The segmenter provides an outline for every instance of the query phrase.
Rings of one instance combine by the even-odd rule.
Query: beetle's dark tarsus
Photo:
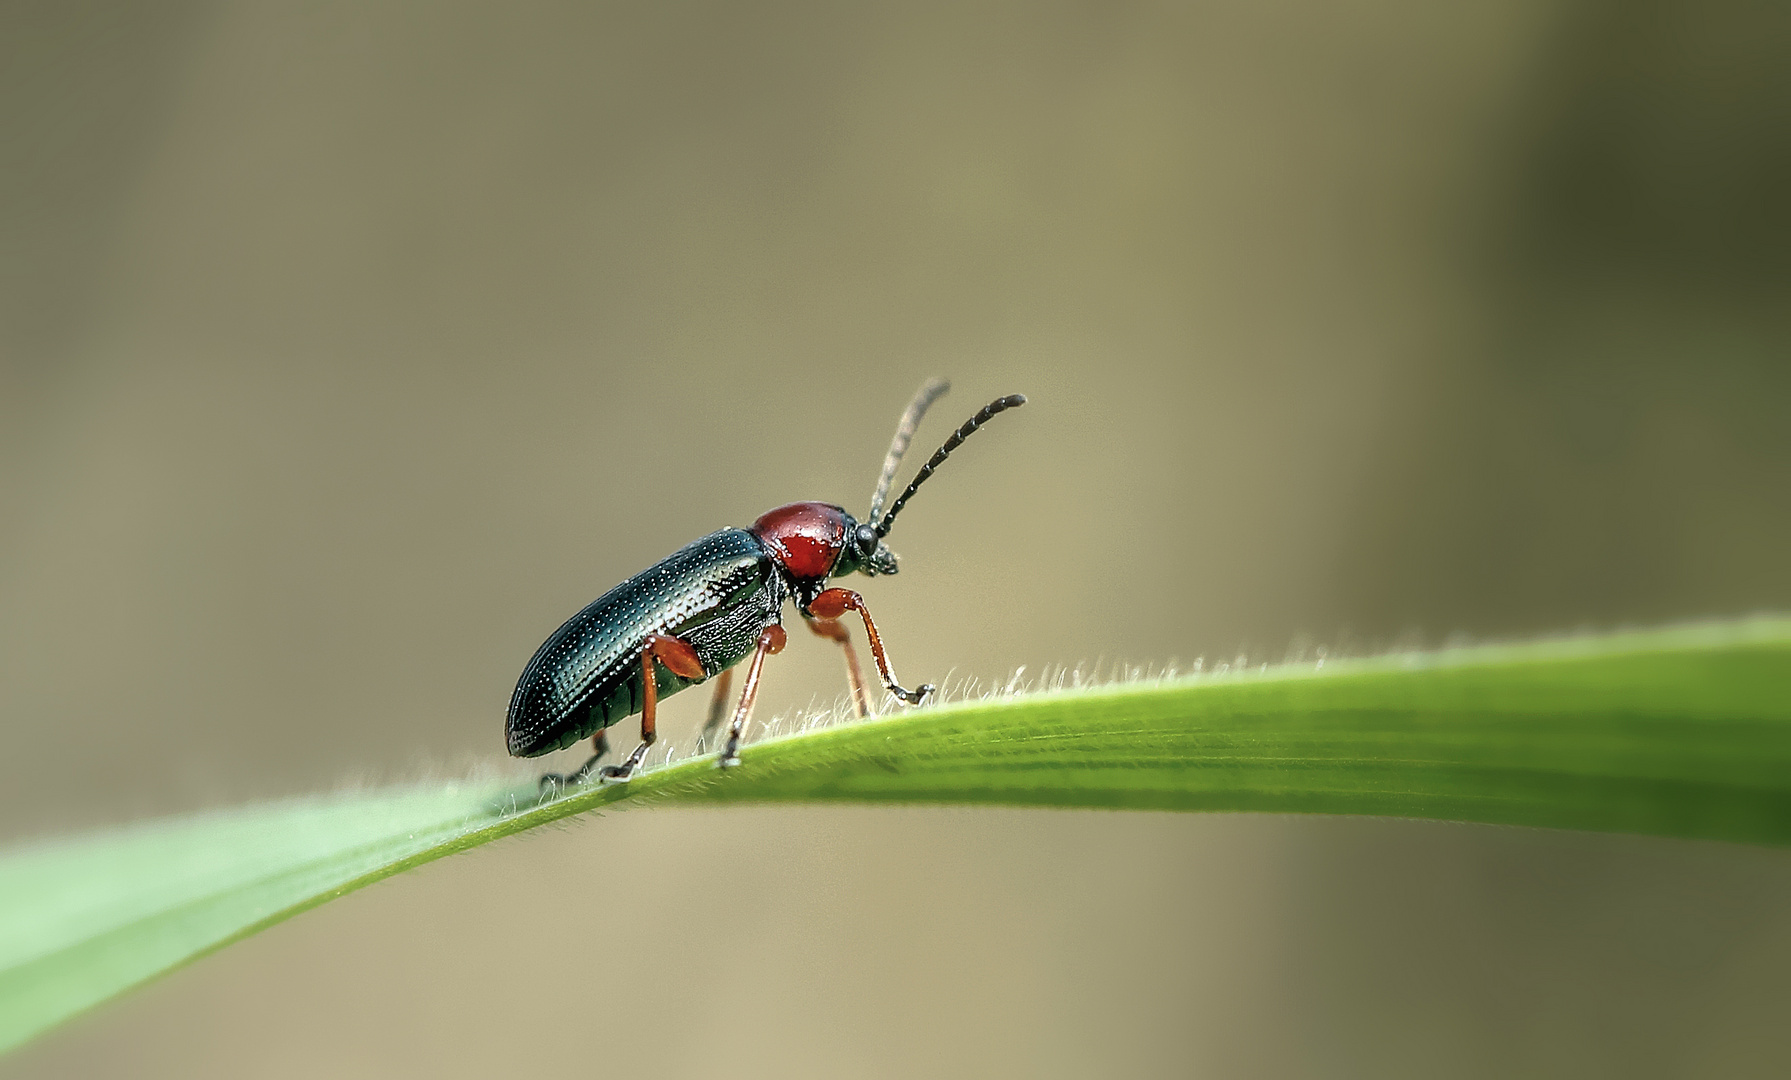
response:
[[[595,770],[604,782],[626,782],[639,770],[656,738],[656,710],[660,698],[714,678],[717,684],[699,746],[707,746],[725,714],[731,667],[752,657],[719,766],[737,765],[765,657],[781,651],[787,638],[781,624],[783,602],[792,599],[812,630],[842,646],[856,714],[869,715],[869,700],[848,631],[839,621],[849,610],[859,613],[883,686],[907,705],[920,704],[935,690],[930,683],[909,691],[897,681],[875,623],[858,592],[825,586],[827,579],[857,572],[872,577],[897,573],[898,559],[884,541],[895,519],[917,490],[961,443],[997,414],[1026,403],[1018,394],[997,399],[972,416],[943,443],[881,518],[877,517],[916,425],[949,384],[934,379],[923,386],[901,418],[874,492],[870,512],[862,523],[836,504],[797,502],[767,511],[748,529],[720,529],[610,590],[563,624],[537,651],[519,678],[506,718],[507,745],[512,756],[537,757],[593,735],[595,754],[574,774],[544,774],[541,784],[566,786],[583,782]],[[623,763],[596,768],[608,749],[605,729],[636,713],[641,714],[641,741]]]
[[[593,753],[580,768],[569,774],[547,773],[540,777],[538,785],[543,790],[549,787],[569,787],[582,784],[601,759],[607,755],[610,749],[607,738],[607,731],[599,731],[593,738]]]

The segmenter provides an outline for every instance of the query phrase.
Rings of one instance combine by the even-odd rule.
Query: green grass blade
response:
[[[8,1048],[100,1001],[275,922],[400,870],[574,813],[621,801],[853,800],[1389,815],[1791,844],[1791,620],[1762,618],[1665,630],[1262,670],[962,702],[868,723],[832,727],[753,746],[741,769],[719,774],[707,757],[656,770],[623,787],[591,788],[539,805],[532,785],[442,784],[268,804],[35,845],[0,856],[0,1049]]]

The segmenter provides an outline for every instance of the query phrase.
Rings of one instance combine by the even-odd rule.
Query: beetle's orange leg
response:
[[[708,717],[698,739],[697,753],[701,754],[714,737],[726,715],[729,702],[732,672],[732,668],[724,668],[714,679],[715,684],[710,704]]]
[[[918,705],[936,689],[932,684],[924,684],[912,691],[905,689],[896,681],[876,627],[860,595],[853,591],[842,588],[832,588],[824,591],[809,604],[807,613],[822,621],[838,620],[847,610],[857,611],[862,617],[873,656],[885,687],[896,697],[910,705]]]
[[[643,702],[641,717],[641,743],[621,765],[604,767],[599,772],[599,778],[605,782],[617,783],[629,781],[644,759],[648,749],[656,740],[656,710],[658,697],[655,661],[679,677],[694,680],[705,678],[706,673],[693,647],[680,639],[664,635],[654,634],[648,636],[643,644],[640,656],[642,668]]]
[[[836,620],[822,620],[804,613],[805,621],[811,631],[818,635],[836,642],[841,646],[846,662],[847,675],[855,714],[860,720],[870,716],[870,708],[857,655],[851,643],[848,629]]]
[[[726,768],[740,764],[738,753],[740,742],[754,703],[763,662],[766,655],[780,653],[788,638],[781,625],[774,624],[761,631],[755,651],[749,665],[741,698],[733,719],[726,748],[718,761],[718,767]]]

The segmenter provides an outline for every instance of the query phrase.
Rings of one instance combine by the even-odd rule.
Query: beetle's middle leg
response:
[[[765,656],[780,653],[788,639],[781,625],[773,624],[760,631],[755,651],[749,665],[741,698],[733,719],[727,744],[717,763],[718,767],[725,768],[740,765],[738,750],[745,726],[749,719],[756,696],[760,674]]]
[[[707,674],[693,647],[681,640],[666,635],[652,634],[647,637],[640,654],[643,685],[643,706],[641,716],[642,741],[621,765],[603,767],[599,772],[599,780],[615,783],[629,781],[644,759],[648,749],[656,740],[657,687],[655,661],[679,677],[695,680],[704,678]]]
[[[844,654],[853,707],[857,718],[864,719],[871,715],[868,697],[864,684],[860,665],[847,628],[836,620],[822,620],[805,612],[804,619],[810,630],[818,635],[838,643]]]
[[[697,753],[701,754],[713,739],[727,713],[729,702],[732,673],[732,668],[724,668],[714,678],[715,685],[711,698],[708,716],[699,736],[697,746]]]

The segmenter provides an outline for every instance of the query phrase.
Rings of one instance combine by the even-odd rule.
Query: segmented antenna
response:
[[[874,526],[880,538],[887,535],[895,518],[918,489],[959,445],[993,417],[1009,409],[1025,404],[1025,395],[1015,394],[994,400],[968,420],[950,436],[919,471],[907,488],[891,507],[888,513]]]
[[[935,378],[927,381],[919,390],[908,406],[899,423],[883,465],[881,474],[875,487],[866,521],[875,522],[882,510],[896,471],[918,425],[931,404],[950,390],[949,381]]]

